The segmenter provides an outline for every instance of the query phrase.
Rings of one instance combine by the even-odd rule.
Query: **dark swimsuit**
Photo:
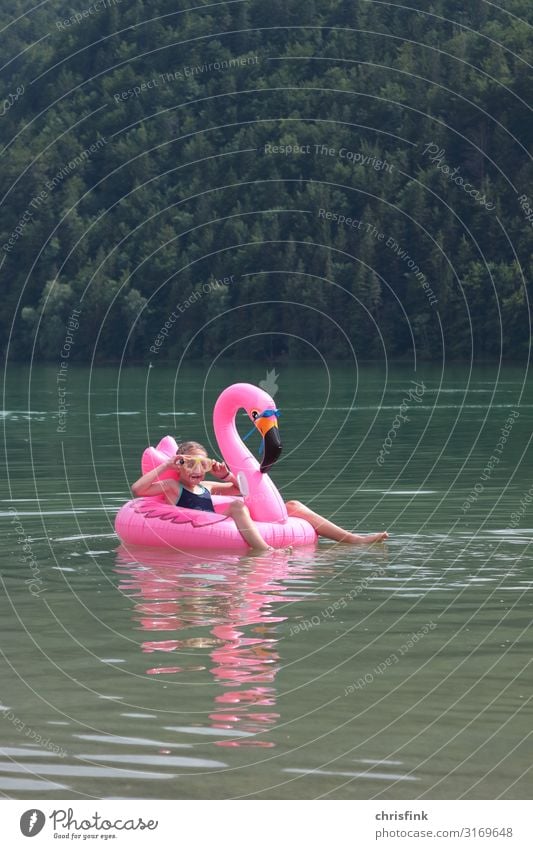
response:
[[[186,508],[211,512],[215,512],[213,504],[209,490],[205,487],[202,487],[203,492],[199,495],[192,492],[187,489],[180,484],[181,491],[178,499],[175,505]]]

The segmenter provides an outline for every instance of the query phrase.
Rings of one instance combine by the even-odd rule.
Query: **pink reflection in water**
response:
[[[221,747],[235,748],[240,747],[252,747],[271,748],[275,747],[275,743],[263,740],[258,740],[242,739],[240,740],[229,740],[215,741],[214,745]]]
[[[276,691],[272,688],[267,688],[259,687],[253,689],[234,692],[227,692],[220,695],[215,698],[216,703],[227,703],[232,704],[251,703],[263,705],[274,705],[276,702]]]
[[[146,670],[146,674],[152,674],[150,675],[161,674],[171,674],[176,673],[187,672],[202,671],[207,668],[204,666],[190,666],[184,667],[172,666],[167,667],[158,667]]]
[[[308,577],[312,567],[314,550],[298,549],[298,558],[278,551],[272,557],[244,558],[234,555],[221,555],[214,561],[212,553],[205,558],[197,554],[153,549],[136,549],[120,546],[116,570],[121,575],[120,590],[136,599],[134,614],[141,629],[150,632],[175,631],[171,639],[146,641],[141,644],[143,653],[164,652],[169,653],[198,648],[203,651],[202,661],[206,656],[205,649],[210,647],[211,673],[220,686],[233,688],[216,696],[217,711],[209,715],[210,727],[228,730],[236,727],[251,734],[263,732],[279,719],[279,714],[249,708],[276,705],[276,692],[273,686],[248,686],[253,685],[273,684],[280,666],[275,625],[288,617],[272,615],[272,605],[287,601],[284,579]],[[154,675],[204,671],[206,666],[171,665],[147,669],[145,674]],[[266,740],[239,739],[221,741],[220,745],[233,747],[257,745],[268,747],[275,745]],[[176,633],[194,628],[200,635],[179,639]],[[300,600],[291,594],[290,602]],[[204,633],[209,627],[210,635]]]

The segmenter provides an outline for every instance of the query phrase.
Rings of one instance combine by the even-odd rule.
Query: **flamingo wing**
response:
[[[223,514],[174,506],[162,502],[151,498],[141,498],[135,500],[134,505],[135,512],[143,515],[145,519],[159,519],[163,521],[169,521],[175,524],[190,524],[194,527],[202,527],[225,521],[228,517]]]

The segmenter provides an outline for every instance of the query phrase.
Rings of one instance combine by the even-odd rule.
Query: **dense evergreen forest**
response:
[[[0,271],[3,295],[0,316],[4,354],[14,360],[60,360],[63,352],[78,362],[145,362],[226,355],[270,358],[347,357],[352,346],[359,358],[428,358],[525,360],[529,352],[533,225],[531,85],[533,7],[530,0],[507,0],[504,6],[478,0],[410,0],[409,4],[365,0],[234,0],[188,4],[166,0],[77,0],[75,8],[56,0],[33,7],[27,0],[4,0],[0,9],[4,99],[0,111],[1,171]]]

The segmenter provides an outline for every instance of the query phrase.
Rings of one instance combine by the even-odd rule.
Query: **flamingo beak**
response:
[[[266,418],[257,419],[256,426],[263,436],[264,442],[264,454],[260,469],[261,473],[266,473],[277,460],[281,453],[282,449],[276,416],[270,416]]]

